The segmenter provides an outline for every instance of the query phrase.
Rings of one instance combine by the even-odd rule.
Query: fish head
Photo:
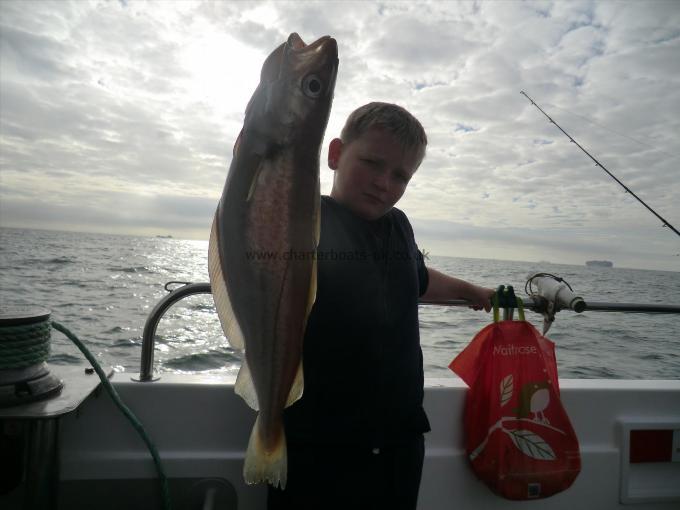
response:
[[[255,133],[269,146],[278,146],[301,142],[309,146],[320,145],[326,128],[331,108],[338,66],[338,53],[337,42],[331,36],[325,36],[310,44],[305,44],[298,34],[292,33],[286,42],[277,47],[266,59],[261,70],[260,82],[246,110],[246,117],[244,127],[247,132]]]

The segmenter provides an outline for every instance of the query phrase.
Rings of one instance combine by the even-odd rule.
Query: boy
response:
[[[370,103],[351,113],[339,139],[330,142],[327,165],[336,172],[330,197],[321,197],[321,235],[317,253],[317,296],[306,327],[303,356],[305,389],[302,398],[287,410],[284,417],[288,448],[288,480],[286,490],[269,488],[268,509],[415,509],[424,455],[423,433],[431,430],[423,408],[423,366],[418,327],[418,299],[467,299],[477,308],[491,309],[489,299],[494,291],[467,283],[426,267],[415,242],[411,227],[404,213],[394,207],[425,156],[427,137],[420,123],[402,107],[385,103]]]

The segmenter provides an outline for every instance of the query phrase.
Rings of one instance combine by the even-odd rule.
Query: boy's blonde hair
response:
[[[420,122],[409,112],[404,108],[395,104],[380,102],[371,102],[354,110],[349,116],[341,133],[341,139],[344,145],[354,141],[371,128],[376,127],[383,129],[392,134],[403,147],[409,149],[413,148],[418,151],[420,163],[424,159],[427,143],[427,137],[424,129]]]

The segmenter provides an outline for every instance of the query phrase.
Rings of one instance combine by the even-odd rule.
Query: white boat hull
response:
[[[626,453],[628,435],[625,428],[669,428],[680,431],[680,381],[561,380],[562,399],[579,438],[582,456],[582,471],[571,488],[553,497],[528,503],[507,501],[491,493],[474,475],[467,464],[462,435],[462,416],[466,387],[462,381],[454,377],[446,379],[427,379],[425,405],[433,430],[426,436],[426,455],[418,509],[423,510],[446,510],[526,508],[530,504],[532,509],[598,509],[677,510],[680,506],[680,462],[629,465]],[[224,478],[233,485],[239,509],[265,509],[266,491],[263,485],[246,486],[241,473],[244,453],[255,415],[233,391],[233,378],[167,374],[154,383],[131,382],[129,374],[115,374],[113,381],[122,398],[141,420],[158,448],[169,479]],[[147,479],[150,485],[155,484],[156,473],[148,451],[136,433],[103,392],[85,401],[78,411],[60,419],[60,477],[67,490],[61,495],[69,499],[69,509],[78,499],[74,493],[96,482],[120,483],[120,497],[133,497],[124,488],[129,481]],[[176,493],[174,509],[186,508],[182,494]],[[126,499],[126,509],[135,505]]]

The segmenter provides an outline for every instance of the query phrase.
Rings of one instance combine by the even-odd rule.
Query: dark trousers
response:
[[[415,510],[420,482],[424,457],[424,440],[421,434],[403,444],[385,447],[378,450],[343,445],[325,446],[302,446],[288,445],[288,480],[285,491],[269,486],[267,510],[383,510]]]

